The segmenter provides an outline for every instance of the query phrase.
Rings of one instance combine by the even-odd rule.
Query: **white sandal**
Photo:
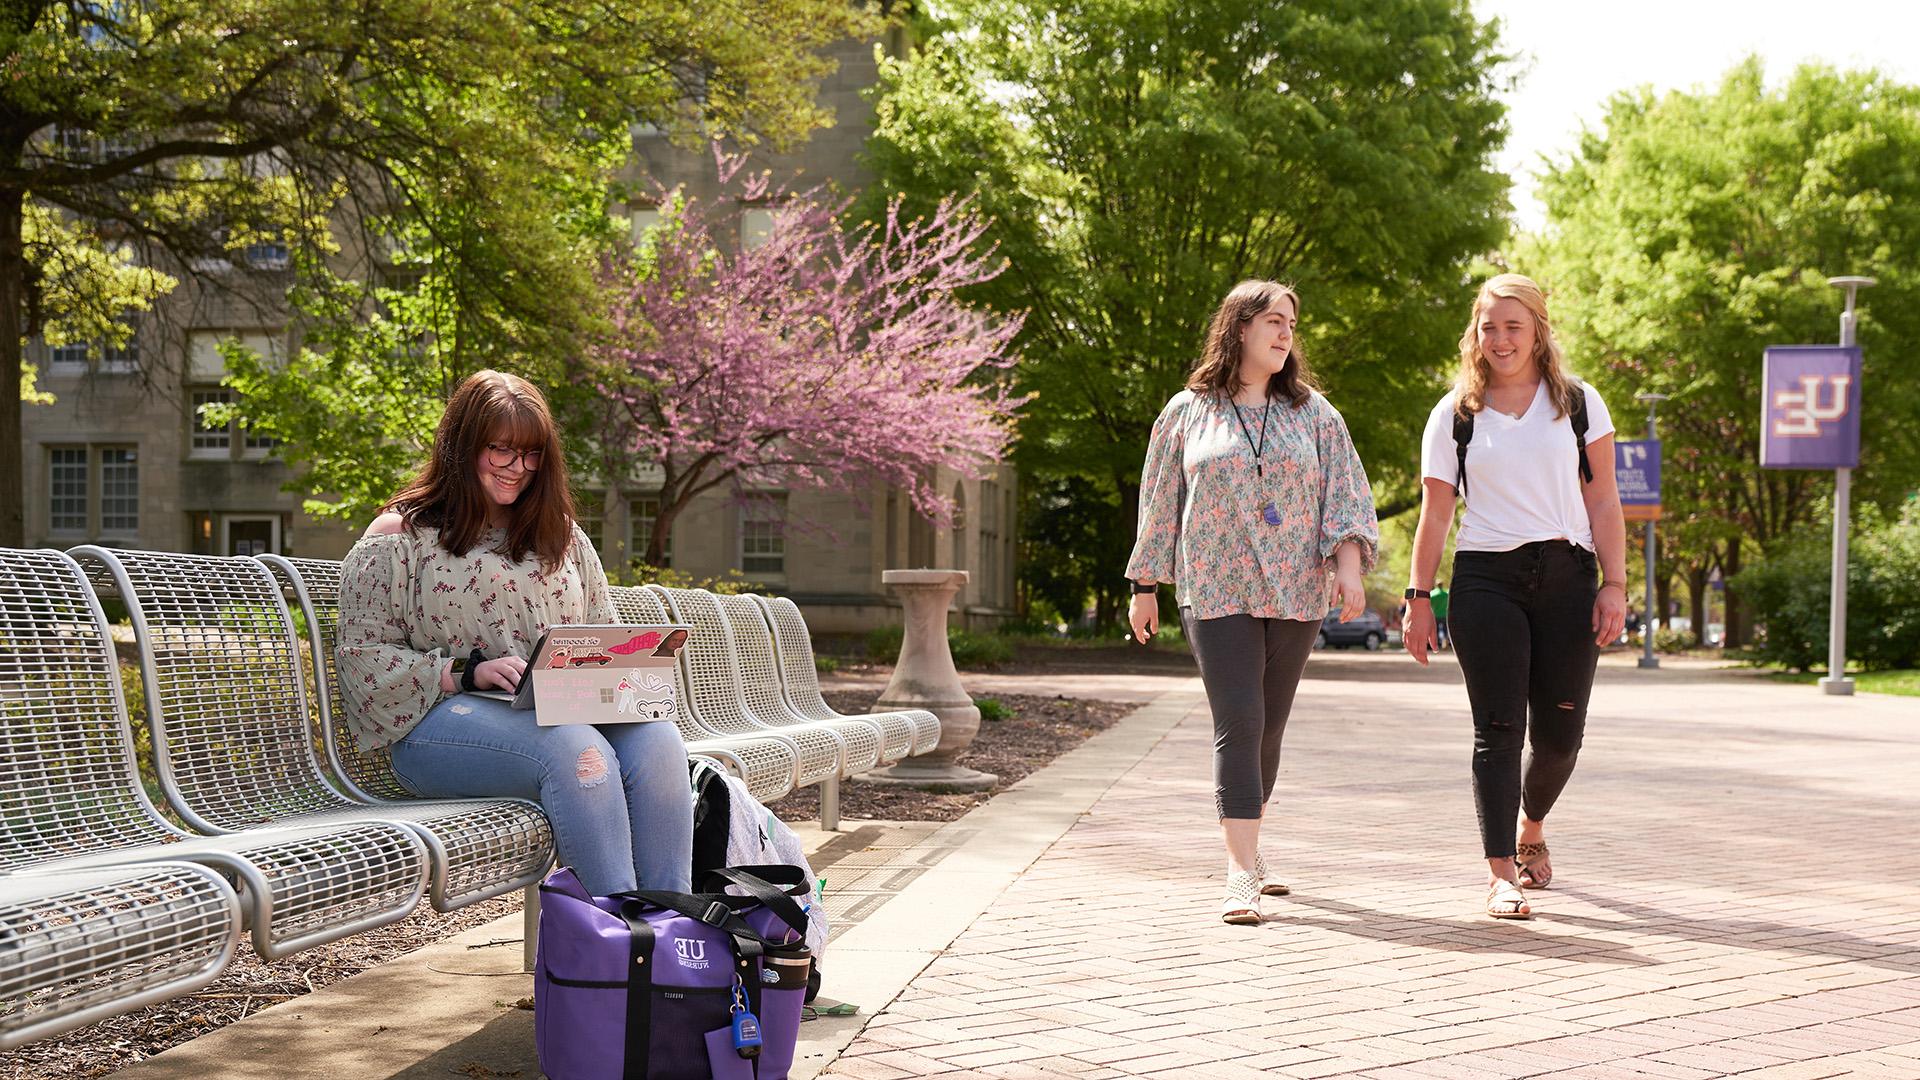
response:
[[[1253,872],[1260,882],[1260,894],[1267,896],[1286,896],[1290,894],[1290,887],[1282,883],[1269,881],[1270,875],[1263,852],[1257,852]]]
[[[1227,875],[1227,894],[1222,906],[1222,921],[1234,925],[1259,925],[1263,920],[1259,904],[1260,890],[1260,880],[1256,874],[1248,871],[1230,871]]]
[[[1486,914],[1495,919],[1530,920],[1533,914],[1527,899],[1517,884],[1497,878],[1490,886],[1486,906]]]

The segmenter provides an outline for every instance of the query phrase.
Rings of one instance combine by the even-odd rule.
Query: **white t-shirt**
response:
[[[1583,498],[1576,443],[1570,416],[1555,417],[1543,380],[1527,410],[1518,420],[1489,406],[1477,414],[1467,457],[1466,509],[1454,544],[1457,551],[1508,551],[1527,543],[1560,538],[1593,551],[1592,528]],[[1422,442],[1422,475],[1458,486],[1458,459],[1452,431],[1457,390],[1444,396],[1429,415]],[[1589,456],[1593,443],[1615,431],[1606,404],[1591,386],[1585,386]]]

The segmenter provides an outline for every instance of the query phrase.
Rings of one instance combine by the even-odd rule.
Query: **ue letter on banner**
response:
[[[1763,423],[1760,456],[1761,467],[1793,469],[1832,469],[1857,467],[1860,454],[1861,428],[1861,349],[1856,345],[1769,346],[1763,353]]]

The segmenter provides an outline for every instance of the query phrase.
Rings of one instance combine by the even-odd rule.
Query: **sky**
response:
[[[1873,67],[1903,82],[1920,83],[1920,0],[1857,0],[1821,3],[1791,0],[1610,0],[1605,4],[1567,0],[1471,0],[1476,16],[1501,19],[1504,50],[1518,55],[1519,86],[1507,94],[1509,139],[1496,164],[1515,178],[1511,195],[1519,227],[1536,230],[1545,220],[1531,177],[1542,155],[1563,156],[1574,148],[1582,125],[1598,127],[1607,100],[1618,91],[1651,84],[1658,91],[1716,86],[1722,73],[1748,54],[1761,56],[1770,82],[1777,82],[1803,61],[1819,60],[1844,68]]]

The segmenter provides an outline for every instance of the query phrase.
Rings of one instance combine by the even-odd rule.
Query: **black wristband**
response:
[[[1156,593],[1158,589],[1158,584],[1143,584],[1136,581],[1131,582],[1133,595],[1144,595]]]
[[[481,649],[475,648],[470,653],[461,675],[460,686],[463,692],[473,692],[477,690],[476,675],[477,666],[486,659]]]

